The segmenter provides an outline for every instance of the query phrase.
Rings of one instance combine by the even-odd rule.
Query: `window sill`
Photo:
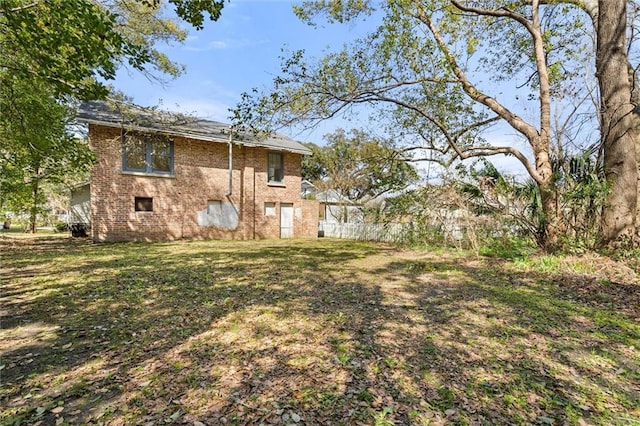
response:
[[[287,185],[283,182],[267,182],[267,185],[273,187],[280,187],[285,188],[286,186]]]
[[[175,175],[173,174],[154,173],[138,172],[126,171],[122,171],[122,175],[127,175],[145,177],[149,177],[170,178],[175,178]]]

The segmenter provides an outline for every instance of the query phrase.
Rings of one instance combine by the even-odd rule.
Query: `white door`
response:
[[[280,235],[281,238],[289,238],[293,237],[293,229],[294,211],[293,204],[284,204],[284,203],[280,205],[280,228],[281,226]]]

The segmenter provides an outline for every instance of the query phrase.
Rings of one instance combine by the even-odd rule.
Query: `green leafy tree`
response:
[[[185,32],[179,28],[173,20],[162,17],[163,3],[159,0],[117,0],[100,2],[89,0],[48,0],[44,1],[0,0],[0,65],[2,84],[10,84],[12,76],[24,79],[41,79],[49,84],[56,96],[71,95],[81,99],[90,99],[104,97],[108,91],[104,81],[113,79],[119,66],[124,63],[137,70],[144,71],[149,67],[176,75],[180,69],[154,47],[156,41],[184,40]],[[218,20],[224,1],[184,0],[170,0],[178,16],[198,28],[202,28],[206,13],[213,20]]]
[[[173,5],[177,16],[200,30],[208,13],[209,19],[218,20],[223,4],[223,0],[170,0],[166,2],[158,0],[46,0],[42,1],[0,0],[0,176],[1,207],[9,207],[15,211],[22,211],[28,206],[30,229],[35,231],[35,219],[45,199],[45,189],[80,174],[89,167],[91,158],[88,148],[64,128],[74,115],[73,105],[75,101],[103,98],[111,91],[107,83],[115,77],[117,69],[122,66],[130,67],[151,77],[160,79],[160,75],[176,76],[184,70],[157,49],[156,44],[162,42],[183,41],[187,35],[176,19],[165,17],[166,6]]]
[[[596,39],[595,48],[590,52],[595,59],[595,75],[598,80],[600,93],[598,109],[603,157],[603,167],[609,189],[607,200],[602,216],[600,242],[603,246],[634,245],[640,244],[640,138],[640,89],[637,76],[637,64],[632,64],[632,55],[637,53],[637,26],[640,15],[640,6],[634,0],[562,0],[544,1],[540,0],[540,4],[569,6],[582,11],[590,17],[593,33]]]
[[[3,84],[11,84],[18,80],[38,79],[48,83],[56,96],[72,95],[82,99],[104,97],[107,93],[106,86],[99,80],[110,80],[114,78],[118,66],[123,59],[140,71],[150,58],[150,52],[142,45],[136,45],[115,29],[117,16],[95,2],[82,0],[55,0],[43,2],[5,1],[0,7],[0,42],[3,47],[0,56]]]
[[[3,143],[0,149],[0,187],[1,195],[16,212],[28,214],[29,231],[35,232],[37,218],[46,200],[44,188],[47,184],[63,183],[67,179],[80,171],[88,169],[91,164],[92,154],[87,144],[80,140],[70,132],[68,124],[73,115],[68,106],[57,101],[51,92],[47,92],[50,88],[43,84],[20,82],[12,85],[1,87],[0,108],[3,112],[0,118],[0,139]]]
[[[311,145],[313,155],[305,159],[303,165],[303,178],[310,180],[316,187],[317,191],[322,192],[329,199],[336,197],[340,201],[351,202],[361,205],[385,195],[403,190],[418,180],[417,170],[407,161],[411,159],[394,147],[391,141],[374,137],[363,131],[355,129],[348,133],[341,129],[325,136],[327,144],[321,147]]]
[[[303,157],[301,173],[302,178],[312,183],[320,181],[325,173],[325,167],[322,162],[323,148],[313,143],[309,142],[304,144],[307,148],[311,150],[312,154]]]
[[[307,2],[296,11],[307,22],[322,16],[333,22],[351,21],[363,14],[380,19],[377,27],[365,38],[355,41],[315,62],[306,61],[303,52],[296,52],[283,63],[282,74],[274,80],[273,92],[263,97],[249,97],[253,108],[242,105],[237,110],[239,116],[248,111],[282,124],[323,120],[364,105],[377,108],[374,118],[409,149],[430,150],[445,164],[464,159],[501,154],[511,155],[519,161],[535,183],[542,205],[544,229],[543,248],[556,249],[563,231],[562,211],[558,207],[551,157],[553,145],[552,111],[563,82],[581,73],[565,59],[582,51],[584,30],[574,12],[569,18],[536,2],[464,2],[441,0],[420,1],[392,0],[380,4],[380,10],[373,13],[374,2]],[[487,126],[498,121],[506,123],[528,142],[528,151],[519,150],[515,144],[495,145],[481,137]],[[518,103],[500,95],[498,86],[521,79],[527,89],[523,93],[535,107],[533,117],[528,119],[517,110]],[[483,83],[478,67],[485,73],[490,72],[495,76],[489,84]]]

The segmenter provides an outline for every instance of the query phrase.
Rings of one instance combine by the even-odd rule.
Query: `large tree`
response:
[[[20,80],[13,84],[0,87],[0,111],[0,139],[2,143],[0,150],[0,197],[11,206],[12,212],[28,214],[28,231],[36,232],[36,220],[46,200],[44,187],[54,184],[64,183],[68,178],[90,166],[92,154],[87,144],[76,137],[70,130],[68,125],[73,116],[70,107],[56,100],[49,87],[41,82],[35,81],[28,83]]]
[[[595,59],[596,63],[595,75],[599,82],[600,96],[599,114],[604,171],[610,187],[607,199],[607,205],[603,210],[601,226],[601,246],[636,245],[640,243],[640,91],[637,75],[637,65],[632,64],[631,53],[637,37],[637,20],[640,15],[640,7],[635,0],[554,0],[543,2],[552,5],[570,5],[584,11],[590,18],[596,39]]]
[[[141,72],[150,66],[164,72],[176,73],[180,70],[153,46],[156,41],[182,40],[185,36],[184,31],[178,28],[173,20],[162,17],[163,3],[159,0],[45,0],[39,1],[17,0],[0,0],[0,70],[5,85],[9,76],[25,79],[41,79],[47,82],[58,95],[70,95],[85,99],[103,97],[108,92],[104,81],[113,79],[118,67],[125,63]],[[218,19],[224,0],[168,0],[174,5],[177,16],[198,28],[202,27],[207,12],[212,20]]]
[[[635,0],[554,0],[543,2],[552,5],[569,5],[585,12],[590,18],[596,39],[595,59],[596,63],[595,75],[599,82],[600,96],[599,114],[604,171],[610,187],[607,199],[607,205],[603,210],[601,228],[601,246],[635,245],[640,243],[640,162],[640,89],[638,85],[637,67],[632,64],[630,52],[637,37],[637,20],[640,15],[640,7]]]
[[[340,128],[333,133],[325,135],[326,145],[322,146],[310,144],[313,154],[303,160],[303,178],[311,181],[319,191],[331,191],[337,193],[340,198],[361,204],[366,202],[404,189],[418,180],[417,170],[407,161],[411,160],[401,151],[396,149],[391,141],[375,137],[361,130],[353,130],[348,133]]]
[[[384,117],[394,117],[395,128],[401,128],[403,136],[417,135],[423,142],[408,141],[415,148],[427,147],[441,155],[455,154],[448,160],[505,153],[516,157],[536,183],[543,202],[546,247],[553,247],[562,229],[562,212],[559,208],[550,153],[554,152],[552,113],[569,91],[578,94],[575,78],[594,73],[599,82],[600,96],[596,97],[599,120],[605,172],[610,184],[609,197],[602,216],[601,240],[604,245],[632,242],[640,227],[639,180],[640,153],[638,91],[635,68],[631,66],[629,47],[634,40],[638,4],[628,0],[528,0],[524,1],[388,0],[372,16],[382,16],[381,23],[368,39],[352,43],[341,52],[329,55],[315,63],[306,61],[302,53],[296,53],[284,62],[283,74],[276,79],[274,92],[258,102],[258,108],[275,115],[280,122],[307,121],[328,118],[359,104],[392,105],[392,111],[385,111]],[[311,1],[296,8],[298,16],[311,23],[323,16],[333,23],[351,21],[364,13],[370,15],[377,3],[365,1],[357,2]],[[529,142],[531,157],[514,145],[490,146],[481,139],[482,126],[494,120],[504,121]],[[535,103],[535,111],[518,109],[518,105],[508,100],[507,91],[516,91],[516,86],[529,88],[530,92],[520,97]],[[575,67],[580,57],[591,59],[587,67]],[[593,142],[588,133],[582,133],[585,148]],[[486,84],[487,74],[493,74],[492,85]],[[584,12],[591,18],[583,23]]]
[[[630,67],[627,39],[628,21],[627,0],[599,0],[597,13],[594,17],[594,23],[597,29],[596,74],[599,82],[601,101],[601,128],[604,158],[604,169],[611,186],[610,194],[607,200],[609,205],[603,212],[602,230],[603,244],[635,244],[640,236],[640,208],[638,201],[640,171],[639,167],[640,149],[638,105],[634,99],[635,71]]]
[[[546,248],[555,248],[562,231],[561,211],[558,207],[551,156],[552,146],[552,111],[562,81],[572,78],[574,70],[562,61],[580,49],[582,28],[570,19],[542,5],[539,1],[508,3],[499,1],[465,2],[442,0],[388,0],[371,16],[380,17],[380,23],[368,37],[354,42],[314,63],[305,60],[304,54],[297,52],[284,62],[282,75],[276,78],[273,93],[258,99],[254,111],[263,116],[272,114],[279,123],[325,119],[359,105],[376,106],[381,113],[375,117],[380,124],[386,123],[390,132],[413,148],[429,149],[448,161],[488,155],[509,154],[518,160],[536,184],[541,196],[544,215],[542,241]],[[318,2],[306,2],[297,12],[304,19],[310,21],[321,15],[336,23],[351,20],[363,13],[372,13],[374,2]],[[517,148],[515,144],[492,144],[481,137],[483,128],[497,121],[506,123],[527,141],[530,154]],[[523,94],[536,106],[533,114],[518,111],[519,102],[507,92],[515,89],[518,80],[529,90]],[[239,116],[250,109],[243,105],[238,110]],[[481,80],[493,79],[489,85]]]
[[[185,40],[186,33],[175,18],[168,18],[164,12],[168,4],[173,5],[176,15],[197,28],[201,28],[207,15],[213,20],[219,19],[224,0],[75,0],[0,0],[0,186],[1,206],[11,200],[12,210],[20,210],[29,204],[30,228],[35,231],[35,219],[44,198],[43,187],[50,183],[60,183],[71,174],[89,166],[91,157],[87,147],[75,139],[65,128],[74,115],[72,107],[75,101],[102,98],[109,93],[108,81],[113,79],[119,66],[127,66],[153,77],[178,75],[183,69],[157,49],[156,43]]]
[[[636,69],[632,64],[630,58],[630,50],[636,37],[635,20],[638,15],[638,6],[635,1],[625,0],[559,0],[547,1],[541,0],[540,5],[544,4],[557,9],[566,10],[565,5],[574,6],[586,13],[590,18],[595,39],[595,74],[599,84],[599,111],[600,133],[603,156],[603,168],[609,187],[606,203],[602,213],[600,244],[604,246],[634,245],[640,242],[640,207],[638,203],[640,191],[640,113],[640,107]],[[453,0],[452,3],[463,10],[471,10],[461,5],[462,2]],[[485,15],[495,11],[472,9]],[[565,63],[573,59],[569,57],[564,59]],[[527,1],[533,6],[536,1]],[[474,1],[468,1],[464,3],[479,3]]]

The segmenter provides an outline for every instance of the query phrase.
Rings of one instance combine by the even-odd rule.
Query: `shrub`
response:
[[[54,226],[55,232],[69,232],[69,227],[67,223],[63,221],[57,221]]]

